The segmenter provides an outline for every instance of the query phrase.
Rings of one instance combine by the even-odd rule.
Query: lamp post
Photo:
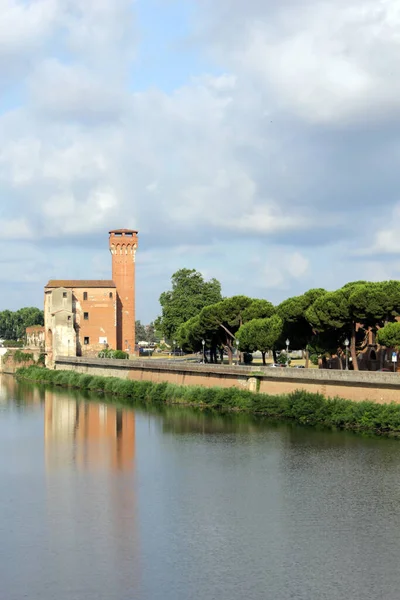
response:
[[[173,340],[173,355],[175,356],[176,340]]]
[[[237,364],[238,367],[239,365],[239,340],[237,339],[235,340],[236,348]]]
[[[203,338],[202,342],[203,352],[203,364],[205,364],[205,341]]]
[[[349,340],[347,337],[344,342],[345,346],[346,358],[346,370],[350,369],[349,368],[348,361],[348,354]]]
[[[289,366],[289,349],[290,341],[287,337],[285,344],[286,342],[286,354],[287,358],[286,362],[286,366]]]

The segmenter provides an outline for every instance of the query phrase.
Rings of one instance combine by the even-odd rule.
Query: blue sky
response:
[[[146,323],[159,313],[158,297],[168,286],[172,272],[183,267],[196,268],[206,276],[220,279],[225,295],[241,293],[277,301],[312,287],[335,288],[350,280],[398,278],[400,274],[400,243],[396,228],[400,212],[400,177],[399,42],[400,9],[390,0],[309,0],[307,4],[284,0],[218,0],[78,0],[0,0],[0,309],[42,304],[43,288],[49,278],[109,278],[111,269],[108,247],[108,229],[132,226],[140,231],[140,248],[137,254],[137,315]]]

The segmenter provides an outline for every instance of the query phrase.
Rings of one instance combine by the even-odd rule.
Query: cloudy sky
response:
[[[43,287],[49,278],[110,278],[109,228],[130,227],[140,231],[140,249],[137,255],[137,316],[146,323],[159,314],[158,295],[168,287],[171,274],[180,267],[194,268],[221,281],[225,296],[240,293],[277,301],[315,286],[333,289],[354,278],[382,279],[400,276],[400,3],[390,0],[113,0],[0,0],[0,309],[42,304]]]

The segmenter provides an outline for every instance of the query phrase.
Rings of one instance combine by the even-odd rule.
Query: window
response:
[[[88,298],[88,293],[85,291],[83,294],[83,300],[87,300]]]
[[[133,233],[131,232],[127,232],[124,234],[128,237],[133,237]]]
[[[63,292],[63,298],[67,298],[67,292]]]
[[[122,237],[122,233],[120,232],[116,232],[113,234],[117,237]]]
[[[89,314],[88,312],[84,312],[84,320],[89,320]]]
[[[68,315],[68,321],[71,321],[71,317],[72,316]]]
[[[84,345],[89,345],[89,337],[84,337]]]
[[[113,297],[113,292],[110,292],[109,294],[109,298],[112,299]]]

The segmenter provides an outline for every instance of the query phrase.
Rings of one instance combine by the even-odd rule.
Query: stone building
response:
[[[102,350],[109,348],[122,350],[132,353],[135,348],[135,256],[138,242],[137,231],[125,229],[109,231],[109,247],[112,258],[112,280],[50,280],[45,288],[44,310],[45,314],[45,329],[47,364],[52,365],[56,356],[95,356]]]
[[[30,349],[44,349],[45,345],[45,326],[36,325],[32,326],[26,328],[26,347]]]

